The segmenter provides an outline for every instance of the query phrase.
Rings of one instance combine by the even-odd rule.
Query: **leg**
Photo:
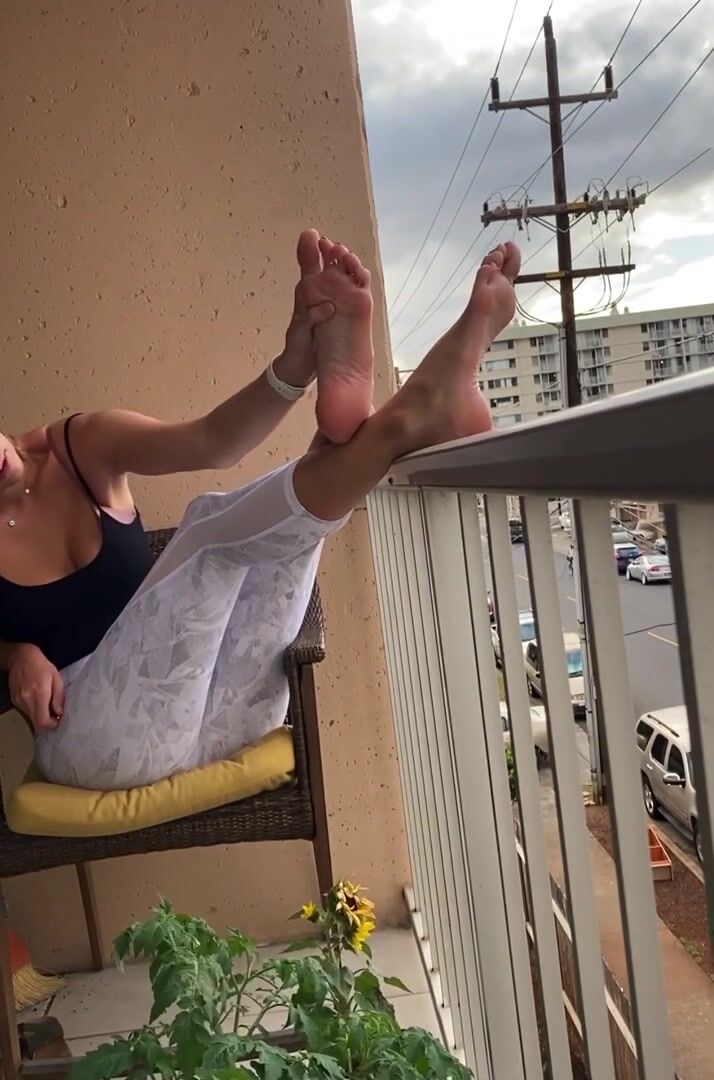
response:
[[[89,941],[93,972],[103,970],[104,964],[99,917],[90,863],[77,863],[76,869]]]
[[[321,541],[341,523],[320,521],[300,507],[293,490],[291,464],[234,493],[199,497],[187,512],[183,525],[128,606],[68,688],[65,716],[60,728],[37,739],[36,758],[43,775],[55,782],[103,790],[140,786],[189,769],[223,754],[205,756],[202,736],[203,718],[215,684],[214,672],[228,624],[235,611],[254,614],[240,642],[239,690],[225,736],[230,753],[251,742],[250,725],[258,714],[273,727],[283,723],[288,689],[279,653],[261,648],[277,622],[282,633],[293,623],[296,634],[308,602]]]

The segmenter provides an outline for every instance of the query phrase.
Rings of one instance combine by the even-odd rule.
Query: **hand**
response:
[[[8,674],[9,688],[12,702],[17,709],[28,718],[37,732],[56,730],[63,715],[65,690],[62,678],[57,668],[47,659],[39,648],[30,644],[21,644],[15,648]]]
[[[291,385],[309,385],[316,373],[316,363],[312,331],[314,326],[334,316],[334,306],[330,303],[324,303],[308,308],[303,297],[302,281],[296,286],[293,314],[286,333],[284,352],[273,362],[277,375]]]

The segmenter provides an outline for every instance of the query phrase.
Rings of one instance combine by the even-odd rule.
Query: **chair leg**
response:
[[[103,970],[104,964],[99,916],[90,864],[86,863],[77,863],[76,869],[91,952],[92,970],[97,971]]]
[[[0,1062],[3,1080],[19,1080],[21,1067],[21,1055],[9,952],[7,931],[8,927],[6,903],[0,885]]]
[[[305,729],[310,786],[316,830],[313,842],[313,850],[321,899],[327,894],[334,884],[325,793],[320,744],[318,715],[313,671],[311,667],[307,666],[302,669],[301,682],[301,692]]]

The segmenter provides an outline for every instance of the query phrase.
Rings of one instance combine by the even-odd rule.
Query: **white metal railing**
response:
[[[663,983],[617,578],[614,571],[610,518],[611,499],[665,503],[683,686],[691,734],[710,926],[714,932],[714,435],[714,372],[705,372],[494,434],[426,450],[400,461],[368,502],[414,877],[408,893],[447,1038],[481,1080],[567,1080],[573,1075],[554,918],[553,901],[521,643],[507,496],[520,496],[529,582],[539,645],[582,1051],[589,1075],[600,1080],[616,1080],[576,738],[565,662],[548,499],[555,495],[573,499],[600,738],[606,769],[637,1074],[641,1080],[672,1080],[675,1073]],[[488,607],[488,586],[493,590],[501,647],[505,695],[518,782],[516,803],[510,798]],[[482,497],[488,558],[484,558],[477,494]],[[514,831],[514,815],[519,823],[525,894]]]

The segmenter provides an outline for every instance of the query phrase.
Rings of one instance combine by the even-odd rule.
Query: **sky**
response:
[[[502,198],[524,199],[523,181],[550,155],[548,127],[535,116],[523,111],[482,112],[452,186],[416,266],[412,267],[486,93],[513,9],[513,0],[485,5],[475,0],[353,0],[368,141],[396,366],[410,367],[456,316],[467,298],[474,267],[486,251],[516,231],[515,225],[483,227],[480,220],[484,200],[494,206]],[[584,193],[589,183],[608,181],[608,190],[639,181],[654,187],[714,142],[714,56],[707,62],[622,170],[618,167],[714,45],[714,0],[703,0],[620,90],[618,99],[599,108],[589,103],[573,121],[573,129],[586,121],[565,145],[569,197]],[[633,218],[620,223],[610,214],[606,233],[575,260],[576,266],[597,266],[602,256],[612,265],[624,258],[638,265],[628,281],[612,278],[612,291],[604,292],[602,277],[583,281],[576,293],[579,314],[614,300],[633,311],[714,301],[714,149],[651,196]],[[590,6],[580,0],[554,0],[551,13],[557,39],[562,93],[588,92],[610,57],[636,5],[636,0],[602,0]],[[616,86],[695,0],[643,0],[612,64]],[[499,70],[502,101],[509,97],[540,27],[547,4],[540,0],[519,0]],[[534,253],[552,234],[535,221],[514,236],[523,249],[527,273],[556,268],[555,237],[540,255]],[[558,319],[559,299],[551,288],[523,284],[518,293],[525,312],[537,319]],[[546,94],[543,42],[541,34],[514,97],[532,97]],[[526,189],[534,203],[552,202],[552,176],[549,163]],[[572,230],[573,251],[578,254],[606,225],[603,217],[593,226],[588,218]],[[474,180],[475,171],[500,121],[499,129]]]

